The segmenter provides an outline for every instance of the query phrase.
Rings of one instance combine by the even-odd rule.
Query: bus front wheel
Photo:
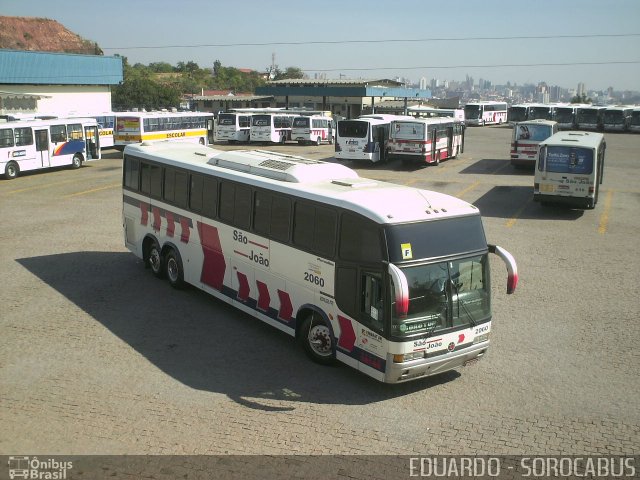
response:
[[[14,179],[19,175],[19,167],[17,163],[12,161],[8,162],[5,168],[5,171],[4,175],[5,179],[9,180]]]
[[[300,339],[307,354],[314,362],[321,364],[328,365],[334,363],[335,359],[335,345],[329,328],[323,320],[316,313],[312,313],[305,318],[301,327],[301,332]]]

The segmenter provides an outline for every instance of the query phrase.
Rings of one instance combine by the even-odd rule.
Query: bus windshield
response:
[[[622,111],[608,111],[604,113],[604,122],[607,123],[622,123],[624,119]]]
[[[343,120],[338,123],[338,132],[339,136],[344,137],[363,138],[367,137],[369,129],[369,123],[364,121],[352,120]]]
[[[588,148],[561,146],[548,146],[542,153],[539,168],[542,171],[557,173],[586,174],[591,174],[593,171],[593,150]]]
[[[490,320],[491,313],[490,304],[490,288],[488,258],[486,254],[466,258],[429,264],[406,267],[401,268],[408,281],[409,301],[407,315],[399,317],[394,307],[392,316],[391,335],[398,337],[420,334],[436,334],[446,330],[472,326]]]
[[[226,114],[222,113],[224,114],[219,114],[218,119],[218,124],[221,125],[226,125],[233,126],[235,125],[236,115],[234,114]]]
[[[478,105],[469,104],[464,107],[465,118],[470,119],[480,118],[481,112],[480,106]]]
[[[564,123],[568,123],[573,122],[573,109],[569,108],[558,108],[556,112],[556,120],[559,122]]]

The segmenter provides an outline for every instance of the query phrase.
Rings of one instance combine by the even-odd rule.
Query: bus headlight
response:
[[[401,354],[394,354],[393,357],[393,362],[396,363],[402,363],[411,361],[424,358],[424,352],[422,351],[418,351],[420,352],[416,352]]]
[[[486,334],[476,336],[474,339],[473,344],[475,344],[485,342],[489,340],[489,333],[484,333]]]

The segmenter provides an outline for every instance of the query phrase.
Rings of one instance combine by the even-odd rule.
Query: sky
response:
[[[0,0],[0,15],[50,18],[86,39],[97,42],[106,55],[122,55],[132,64],[195,62],[202,68],[212,67],[217,59],[225,67],[248,68],[264,72],[271,64],[273,55],[279,68],[298,67],[313,78],[316,73],[332,78],[405,78],[417,83],[422,78],[463,82],[467,75],[497,84],[536,84],[540,82],[572,89],[582,82],[588,90],[640,90],[640,0],[385,0],[252,0],[230,1],[208,0],[80,0]]]

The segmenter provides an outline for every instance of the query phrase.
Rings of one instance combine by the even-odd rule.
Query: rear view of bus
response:
[[[603,179],[605,151],[606,145],[603,134],[588,132],[567,131],[558,133],[540,143],[539,153],[534,182],[534,200],[543,204],[552,203],[561,203],[575,207],[591,209],[595,207],[598,199],[599,187]]]
[[[534,167],[538,152],[538,145],[543,141],[558,131],[556,122],[545,120],[533,120],[516,123],[513,130],[510,155],[512,165],[518,167]]]
[[[218,116],[216,131],[216,142],[241,143],[248,143],[250,138],[251,114],[229,113],[220,113]]]
[[[301,144],[314,144],[319,145],[323,142],[333,145],[334,137],[334,127],[333,118],[326,116],[313,115],[309,116],[298,116],[293,119],[291,134],[291,139]]]
[[[338,122],[335,149],[335,158],[339,160],[367,160],[373,162],[386,161],[386,149],[389,133],[389,127],[392,120],[400,117],[392,115],[376,115],[375,114],[362,116],[356,119],[342,120]]]

